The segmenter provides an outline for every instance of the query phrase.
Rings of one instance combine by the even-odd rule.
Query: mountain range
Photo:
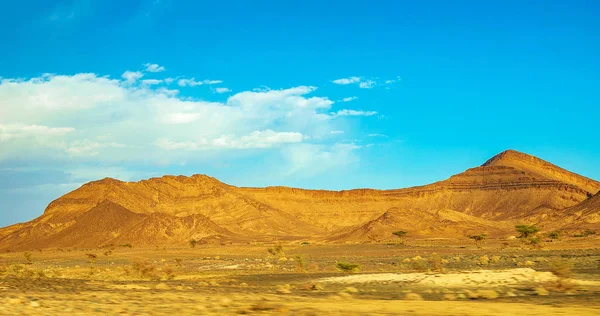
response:
[[[485,233],[491,236],[502,237],[513,235],[515,224],[536,224],[544,231],[556,230],[573,232],[600,228],[600,182],[573,173],[536,157],[513,150],[507,150],[493,157],[480,166],[466,170],[445,180],[423,186],[390,190],[360,189],[340,191],[312,190],[284,187],[251,188],[228,185],[206,175],[180,176],[167,176],[134,182],[125,182],[108,178],[88,183],[50,203],[41,216],[29,222],[17,224],[0,229],[0,249],[32,249],[58,247],[96,247],[111,244],[131,244],[142,247],[186,245],[192,238],[201,242],[241,242],[279,240],[295,240],[325,242],[377,242],[395,238],[391,232],[404,229],[410,236],[460,238],[473,234]]]

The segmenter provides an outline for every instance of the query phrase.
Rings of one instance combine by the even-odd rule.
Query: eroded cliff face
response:
[[[50,203],[42,216],[30,222],[0,229],[0,248],[18,247],[27,248],[80,246],[91,247],[109,243],[131,243],[150,246],[154,244],[182,244],[193,238],[209,238],[221,240],[245,240],[295,238],[335,241],[365,241],[391,238],[391,231],[403,228],[410,230],[411,235],[461,237],[468,233],[485,232],[499,234],[512,230],[512,224],[519,222],[543,223],[551,219],[556,222],[567,209],[588,201],[589,197],[600,190],[600,183],[560,168],[538,158],[514,151],[506,151],[497,155],[482,165],[431,185],[395,190],[360,189],[343,191],[307,190],[286,187],[240,188],[222,183],[216,179],[205,175],[183,176],[167,176],[135,182],[124,182],[108,178],[88,183]],[[569,209],[562,222],[569,225],[577,225],[576,209]],[[598,205],[588,202],[588,209],[597,210]]]

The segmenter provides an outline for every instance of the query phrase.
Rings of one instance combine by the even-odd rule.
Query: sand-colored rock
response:
[[[510,150],[497,155],[479,167],[473,168],[442,181],[424,186],[393,190],[361,189],[342,191],[308,190],[284,187],[246,188],[228,185],[206,175],[182,176],[167,176],[135,182],[124,182],[108,178],[88,183],[50,203],[41,217],[32,221],[0,229],[0,249],[26,250],[53,247],[94,247],[112,244],[129,244],[139,247],[154,247],[158,245],[187,245],[191,238],[205,244],[279,239],[328,242],[380,242],[397,238],[390,233],[397,230],[409,231],[408,237],[462,237],[472,234],[487,233],[489,237],[514,235],[514,224],[531,223],[554,229],[565,228],[576,230],[600,225],[600,195],[593,196],[600,190],[600,182],[575,174],[530,155]]]

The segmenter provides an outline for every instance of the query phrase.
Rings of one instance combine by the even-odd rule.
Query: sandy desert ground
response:
[[[593,236],[584,238],[565,238],[545,244],[539,249],[532,249],[515,240],[488,240],[479,248],[469,239],[430,239],[408,240],[401,244],[362,244],[258,243],[223,245],[197,245],[193,248],[141,248],[116,245],[91,249],[50,249],[26,252],[6,252],[0,255],[0,290],[1,296],[0,315],[87,315],[94,314],[117,315],[199,315],[236,314],[281,315],[510,315],[522,313],[529,315],[600,315],[600,258],[599,239]],[[339,262],[361,265],[357,269],[345,272],[338,269]]]

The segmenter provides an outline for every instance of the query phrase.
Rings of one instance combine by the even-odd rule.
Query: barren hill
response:
[[[506,234],[515,223],[526,222],[539,223],[560,218],[565,225],[577,225],[581,221],[573,216],[578,213],[577,207],[587,207],[582,214],[593,219],[598,213],[597,197],[588,199],[600,189],[600,182],[570,172],[530,155],[510,150],[497,155],[482,165],[430,185],[396,190],[382,190],[362,189],[343,191],[307,190],[285,187],[241,188],[225,184],[206,175],[182,176],[167,176],[135,182],[124,182],[108,178],[88,183],[50,203],[43,215],[33,221],[0,229],[0,248],[89,247],[112,243],[130,243],[143,246],[164,245],[180,245],[191,239],[214,239],[238,241],[277,239],[305,239],[329,241],[366,241],[392,238],[391,232],[398,229],[408,230],[413,235],[459,237],[473,233]]]

